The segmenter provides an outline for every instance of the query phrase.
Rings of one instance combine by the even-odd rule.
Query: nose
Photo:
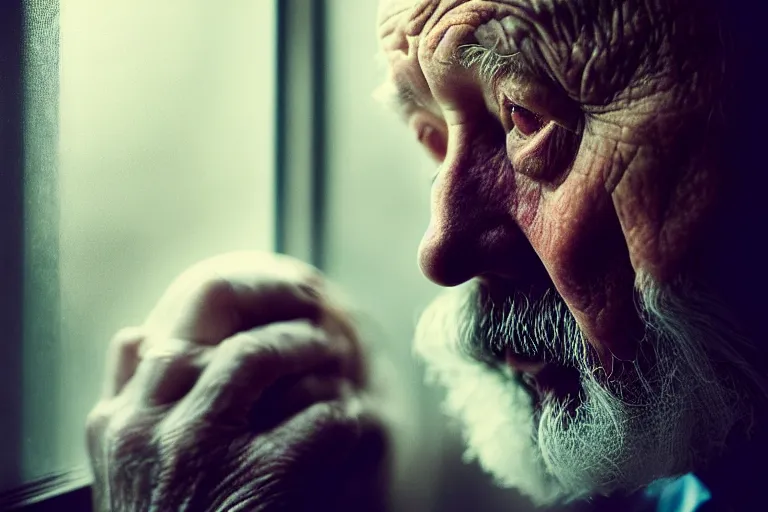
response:
[[[506,155],[504,134],[479,124],[462,124],[449,128],[448,151],[432,189],[431,200],[431,220],[419,248],[419,264],[424,275],[432,281],[443,286],[455,286],[478,276],[497,276],[516,281],[529,279],[541,273],[543,266],[514,219],[515,201],[515,181],[513,171]]]

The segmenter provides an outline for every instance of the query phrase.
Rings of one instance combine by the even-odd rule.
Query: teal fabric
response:
[[[701,512],[703,505],[711,501],[711,493],[703,483],[693,474],[688,474],[676,479],[659,480],[647,488],[644,494],[648,507],[640,510],[651,512]]]

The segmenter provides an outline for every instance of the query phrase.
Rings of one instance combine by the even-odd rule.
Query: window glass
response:
[[[219,3],[200,0],[112,0],[106,3],[89,0],[60,0],[58,191],[58,285],[60,323],[58,340],[31,340],[26,355],[23,476],[27,482],[58,471],[87,471],[83,426],[85,416],[99,396],[106,347],[112,334],[123,325],[140,323],[171,280],[190,263],[221,252],[244,249],[272,249],[274,237],[274,104],[275,8],[273,0],[237,0]]]

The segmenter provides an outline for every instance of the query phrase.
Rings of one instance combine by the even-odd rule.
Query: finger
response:
[[[345,378],[333,373],[324,374],[312,373],[304,376],[283,378],[278,381],[264,392],[249,413],[249,424],[254,432],[265,432],[271,430],[281,423],[316,403],[342,399],[350,393],[350,382]]]
[[[351,395],[341,399],[316,403],[291,418],[280,427],[279,435],[283,438],[281,444],[291,451],[289,459],[296,463],[307,462],[306,457],[330,459],[332,454],[334,459],[343,457],[361,437],[364,425],[368,419],[363,410],[360,401]]]
[[[300,484],[304,490],[298,498],[297,510],[310,510],[319,503],[340,505],[329,509],[338,510],[371,510],[379,500],[371,499],[375,493],[378,498],[383,498],[386,492],[383,486],[386,482],[388,444],[384,426],[357,396],[350,395],[343,399],[315,404],[292,418],[273,432],[281,437],[279,445],[286,453],[277,454],[278,460],[288,460],[291,464],[290,471],[285,474],[296,482],[286,481],[287,488],[298,488]]]
[[[125,385],[134,374],[139,362],[139,349],[145,337],[143,330],[137,327],[123,328],[115,335],[110,343],[107,355],[104,384],[102,391],[102,398],[107,399],[115,396],[120,393]]]
[[[215,257],[197,264],[181,275],[168,289],[146,320],[145,327],[160,338],[182,338],[209,345],[214,345],[240,331],[274,322],[287,321],[302,318],[315,319],[319,313],[321,279],[317,270],[295,259],[274,254],[258,252],[238,252]]]
[[[238,458],[242,466],[257,468],[265,468],[276,483],[274,490],[280,495],[276,506],[281,510],[348,510],[328,507],[330,502],[328,493],[333,494],[326,476],[340,463],[359,438],[359,425],[356,417],[348,411],[346,401],[335,401],[318,403],[294,417],[274,431],[266,434],[254,435],[250,442],[242,448],[243,452]],[[255,510],[264,505],[264,492],[251,493],[228,493],[218,508],[222,510]],[[266,488],[266,493],[271,493],[272,489]]]
[[[177,401],[187,394],[211,359],[212,353],[212,348],[181,339],[163,339],[149,338],[144,345],[149,348],[141,352],[141,359],[134,377],[131,382],[131,390],[139,404],[150,407],[170,404]]]
[[[247,424],[248,413],[265,390],[281,378],[303,374],[341,364],[344,357],[344,345],[330,341],[324,331],[304,321],[295,321],[275,324],[242,332],[224,341],[216,349],[212,359],[189,394],[182,400],[174,413],[195,422],[200,420],[243,425]]]
[[[383,512],[390,509],[388,499],[393,467],[392,450],[392,439],[380,416],[371,410],[361,405],[355,417],[359,434],[354,445],[337,470],[335,475],[329,475],[331,483],[336,482],[342,487],[338,491],[335,510],[364,510],[372,512]]]

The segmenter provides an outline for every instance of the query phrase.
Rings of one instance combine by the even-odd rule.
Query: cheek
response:
[[[629,258],[627,243],[610,195],[604,185],[601,161],[588,155],[578,156],[569,175],[556,189],[541,189],[534,215],[520,216],[518,211],[519,222],[532,246],[546,268],[554,284],[592,345],[602,354],[607,350],[619,357],[632,357],[634,348],[632,339],[640,321],[634,306],[634,274]]]
[[[691,260],[700,256],[692,249],[707,235],[706,231],[713,214],[719,183],[712,168],[712,160],[701,157],[682,170],[672,169],[663,162],[640,157],[642,165],[632,166],[626,172],[613,195],[613,200],[629,249],[632,265],[635,270],[649,273],[659,283],[667,282],[677,276]]]
[[[590,177],[574,173],[555,190],[547,189],[540,190],[536,203],[535,213],[526,208],[521,208],[518,213],[518,220],[531,244],[554,278],[564,286],[577,288],[580,282],[586,287],[586,281],[597,279],[611,259],[618,254],[627,250],[610,197],[598,183],[590,181]],[[530,199],[525,199],[522,204],[529,203]]]

